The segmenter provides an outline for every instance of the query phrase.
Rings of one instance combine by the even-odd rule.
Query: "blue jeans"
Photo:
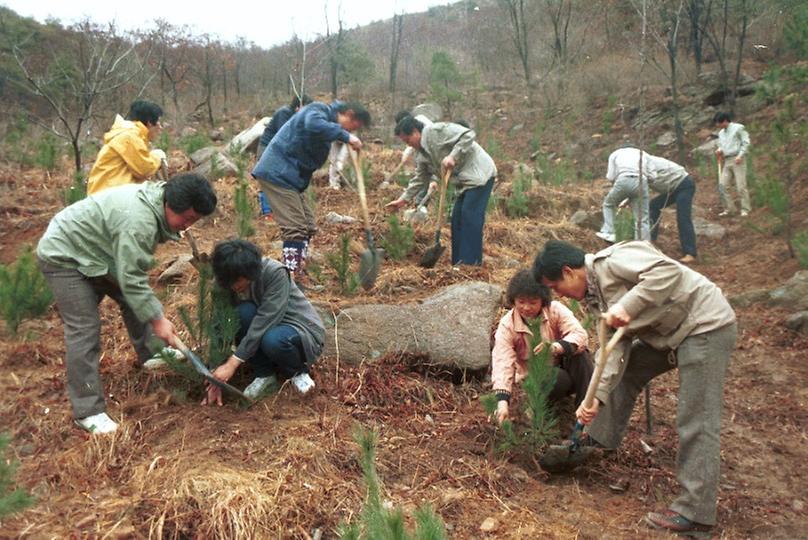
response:
[[[673,191],[667,194],[660,194],[650,201],[649,208],[650,219],[652,224],[651,235],[652,240],[656,241],[658,235],[659,221],[662,209],[674,204],[676,205],[677,225],[682,252],[687,255],[697,256],[696,236],[692,218],[692,203],[695,193],[696,187],[692,178],[688,174]]]
[[[456,199],[451,218],[451,228],[452,264],[482,265],[482,246],[486,207],[493,188],[494,180],[492,176],[485,185],[466,190]]]
[[[254,369],[257,377],[266,377],[273,374],[277,374],[282,378],[290,378],[298,374],[308,371],[305,361],[301,338],[296,329],[289,325],[281,324],[268,329],[263,336],[259,349],[253,357],[245,360]],[[237,341],[241,340],[245,335],[257,313],[257,305],[251,302],[243,302],[237,306],[241,327],[237,337]]]

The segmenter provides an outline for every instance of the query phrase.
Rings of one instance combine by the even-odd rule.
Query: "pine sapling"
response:
[[[53,295],[35,262],[31,248],[28,246],[12,265],[0,265],[0,311],[9,331],[15,336],[22,320],[37,317],[45,313],[53,300]]]
[[[529,204],[529,197],[526,193],[530,190],[531,180],[527,175],[519,173],[514,180],[512,186],[512,192],[510,197],[505,200],[505,206],[506,214],[510,217],[524,217],[528,215],[529,211],[528,202]]]
[[[350,237],[346,234],[341,235],[340,249],[338,253],[326,253],[326,260],[329,265],[336,273],[337,281],[343,294],[350,295],[356,291],[360,282],[358,274],[351,270],[351,261],[349,245],[350,245]]]
[[[249,189],[248,182],[242,178],[237,181],[234,193],[234,203],[236,211],[236,217],[237,231],[240,238],[244,238],[252,236],[256,233],[253,224],[253,217],[256,211],[254,200],[248,193]]]
[[[8,446],[10,442],[10,437],[6,434],[0,434],[0,519],[7,515],[20,511],[33,504],[36,500],[22,489],[18,488],[13,489],[15,483],[14,479],[17,467],[17,463],[4,458]]]
[[[388,218],[388,232],[384,237],[381,243],[387,254],[394,260],[404,260],[414,247],[414,231],[410,223],[401,224],[398,219],[397,215],[393,214]]]

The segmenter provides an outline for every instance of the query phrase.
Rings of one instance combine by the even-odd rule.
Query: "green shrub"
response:
[[[500,199],[496,191],[492,191],[492,192],[487,202],[486,210],[486,214],[490,214],[496,211],[499,206]]]
[[[802,268],[808,269],[808,229],[795,234],[792,242],[799,263]]]
[[[181,138],[178,145],[182,148],[185,154],[189,156],[198,150],[206,147],[210,145],[210,139],[204,135],[199,133],[186,136]]]
[[[620,242],[634,239],[636,235],[635,219],[632,212],[628,207],[623,209],[619,209],[615,218],[615,238],[616,242]]]
[[[36,165],[52,172],[55,168],[57,159],[60,154],[60,150],[58,141],[55,136],[50,133],[45,133],[39,140],[36,147],[33,160]]]
[[[252,221],[256,211],[256,206],[252,197],[250,196],[248,183],[243,177],[237,182],[234,193],[234,202],[236,213],[237,234],[241,239],[255,235],[255,228]]]
[[[526,217],[529,212],[529,197],[527,194],[530,190],[532,179],[525,174],[519,173],[514,179],[512,185],[512,192],[510,197],[505,200],[505,210],[507,215],[513,218]]]
[[[355,293],[358,287],[360,282],[358,274],[351,270],[350,243],[350,236],[346,234],[341,235],[340,250],[337,252],[327,253],[326,258],[327,264],[336,272],[336,279],[342,293],[346,295],[351,295]]]
[[[172,142],[171,137],[168,131],[164,129],[161,131],[156,143],[155,146],[168,154],[172,146]]]
[[[83,199],[87,196],[86,191],[86,183],[82,171],[76,171],[73,175],[73,182],[71,186],[64,190],[63,195],[65,206],[68,206],[78,201]]]
[[[240,327],[240,322],[238,314],[230,302],[230,293],[214,285],[212,268],[207,264],[199,265],[199,271],[197,291],[196,313],[192,315],[184,306],[179,308],[180,317],[193,339],[196,350],[206,350],[206,359],[210,368],[214,369],[223,363],[232,353],[232,347],[236,334]]]
[[[798,59],[808,59],[808,6],[803,2],[789,2],[785,4],[791,9],[787,13],[786,21],[783,30],[783,37],[788,49],[792,51]]]
[[[0,518],[22,510],[31,505],[35,502],[34,498],[20,488],[13,489],[17,465],[14,461],[8,460],[3,457],[6,453],[10,442],[10,437],[6,434],[0,434]]]
[[[360,449],[359,459],[368,494],[359,515],[359,521],[349,524],[341,523],[336,534],[343,540],[375,539],[406,540],[414,538],[420,540],[443,540],[447,538],[445,525],[440,517],[426,504],[419,507],[415,512],[416,529],[412,535],[405,530],[403,511],[399,508],[387,510],[382,503],[382,484],[376,469],[376,451],[378,436],[375,431],[357,428],[354,433],[354,438]]]
[[[540,325],[542,321],[538,318],[529,325],[534,337],[529,346],[528,373],[522,384],[526,399],[525,412],[530,420],[529,428],[525,431],[517,432],[511,420],[507,420],[502,423],[497,451],[504,452],[524,447],[528,452],[533,452],[546,444],[557,435],[557,419],[548,400],[549,395],[555,384],[557,373],[556,369],[551,363],[551,343],[545,343],[543,348],[538,354],[532,351],[541,342]],[[494,394],[487,394],[480,399],[487,414],[493,415],[497,408],[497,400]]]
[[[53,296],[43,276],[37,267],[31,247],[27,247],[19,257],[10,265],[0,265],[0,310],[9,330],[15,336],[22,319],[37,317],[45,313],[53,300]]]
[[[616,105],[617,99],[616,95],[609,95],[607,99],[607,105],[606,109],[602,112],[602,132],[605,134],[609,134],[611,131],[612,125],[614,122],[615,116],[614,109]]]
[[[381,245],[392,259],[397,260],[404,260],[414,247],[414,231],[410,223],[400,224],[397,215],[393,214],[388,219],[388,232],[382,240]]]

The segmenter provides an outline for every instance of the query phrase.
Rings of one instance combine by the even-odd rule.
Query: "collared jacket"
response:
[[[243,361],[251,358],[255,355],[266,332],[277,325],[283,324],[291,326],[300,334],[307,365],[313,364],[322,352],[325,338],[325,330],[322,320],[312,305],[305,297],[290,277],[288,269],[276,260],[264,258],[260,277],[251,283],[245,299],[256,304],[257,312],[245,336],[238,345],[235,356]],[[230,300],[235,305],[240,299],[233,293]]]
[[[750,137],[743,124],[731,122],[726,128],[720,130],[718,134],[718,147],[725,158],[734,157],[743,157],[748,151],[750,144]]]
[[[283,125],[262,155],[252,172],[252,176],[287,189],[291,189],[302,193],[309,185],[312,174],[326,162],[332,141],[340,141],[347,143],[350,139],[350,133],[337,124],[337,108],[341,103],[335,102],[330,105],[317,102],[313,102],[300,109],[290,120]]]
[[[649,173],[648,182],[650,188],[659,193],[666,194],[673,192],[689,174],[684,167],[674,162],[658,156],[648,155]]]
[[[458,194],[472,188],[483,186],[498,173],[494,161],[475,140],[476,136],[475,132],[458,124],[443,122],[436,122],[429,125],[425,125],[421,133],[421,148],[416,154],[416,173],[403,194],[401,199],[409,201],[425,188],[434,176],[440,177],[442,160],[448,156],[452,156],[456,163],[450,180],[459,188]]]
[[[126,302],[140,321],[144,323],[162,317],[163,308],[148,283],[148,271],[155,266],[154,252],[158,244],[171,240],[179,241],[179,236],[169,229],[165,214],[164,199],[164,183],[145,182],[117,187],[88,197],[69,206],[55,215],[37,246],[37,256],[46,263],[59,267],[74,269],[89,278],[104,277],[118,285]]]
[[[619,303],[631,317],[624,339],[608,358],[596,395],[601,402],[607,403],[609,394],[621,379],[627,362],[631,339],[635,338],[658,350],[671,352],[673,359],[677,348],[685,338],[723,328],[736,320],[735,314],[720,288],[701,274],[661,253],[652,244],[642,241],[630,241],[616,244],[595,254],[587,254],[585,258],[587,289],[585,300],[591,312],[598,317],[612,306]]]
[[[143,181],[157,172],[161,164],[161,158],[150,151],[148,137],[148,129],[142,122],[126,120],[117,114],[111,129],[104,135],[104,145],[100,151],[88,177],[87,188],[88,195],[96,193],[106,188]]]
[[[265,147],[268,146],[271,141],[280,129],[295,113],[294,109],[287,105],[277,109],[274,113],[262,134],[259,143]]]
[[[502,317],[495,334],[495,342],[492,354],[492,387],[495,392],[508,395],[512,392],[513,384],[521,382],[527,375],[530,346],[533,334],[516,309],[512,309]],[[568,307],[557,301],[553,301],[542,309],[540,331],[542,341],[549,342],[561,341],[566,342],[565,349],[569,348],[570,354],[577,354],[587,349],[588,336],[585,330]]]

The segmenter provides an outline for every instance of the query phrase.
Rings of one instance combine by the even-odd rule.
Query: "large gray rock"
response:
[[[656,140],[655,144],[660,147],[666,147],[671,145],[676,142],[676,137],[674,133],[670,131],[666,131]]]
[[[193,258],[193,254],[181,254],[178,258],[174,260],[166,270],[162,272],[158,278],[158,283],[165,284],[172,283],[180,280],[189,272],[193,269],[192,262]]]
[[[440,121],[442,117],[443,113],[442,107],[435,103],[424,103],[416,106],[410,111],[413,116],[421,115],[425,116],[434,122]]]
[[[726,229],[720,225],[709,221],[701,217],[695,216],[693,220],[695,232],[697,236],[718,240],[722,240],[726,233]]]
[[[212,182],[227,176],[235,176],[239,170],[225,154],[217,151],[211,155],[208,160],[194,168],[192,172],[203,176]]]
[[[785,326],[792,330],[808,334],[808,311],[800,311],[788,317],[785,322]]]
[[[255,152],[260,138],[266,126],[272,117],[264,117],[252,126],[236,135],[227,146],[228,153],[232,153],[238,151],[242,153],[249,152]]]
[[[769,294],[769,303],[773,305],[783,306],[793,311],[799,311],[808,310],[808,270],[804,270],[798,272],[782,286],[773,290]]]
[[[192,153],[189,157],[194,165],[199,165],[208,161],[211,157],[213,155],[221,151],[215,146],[209,146],[200,149]]]
[[[336,355],[338,348],[340,360],[351,363],[374,360],[390,353],[407,353],[427,356],[429,364],[442,365],[465,369],[483,369],[490,364],[490,337],[499,309],[503,290],[499,286],[481,282],[468,282],[447,287],[418,304],[400,305],[357,305],[340,311],[335,320],[330,311],[320,310],[327,329],[325,355]]]
[[[765,289],[756,289],[728,298],[728,300],[732,306],[738,308],[745,308],[753,305],[767,302],[769,298],[769,290]]]
[[[716,148],[718,147],[718,139],[712,139],[692,150],[691,153],[696,155],[700,155],[708,157],[714,157]]]
[[[603,216],[602,211],[589,211],[581,209],[575,212],[570,218],[570,222],[582,228],[595,231],[599,231],[603,224]]]

